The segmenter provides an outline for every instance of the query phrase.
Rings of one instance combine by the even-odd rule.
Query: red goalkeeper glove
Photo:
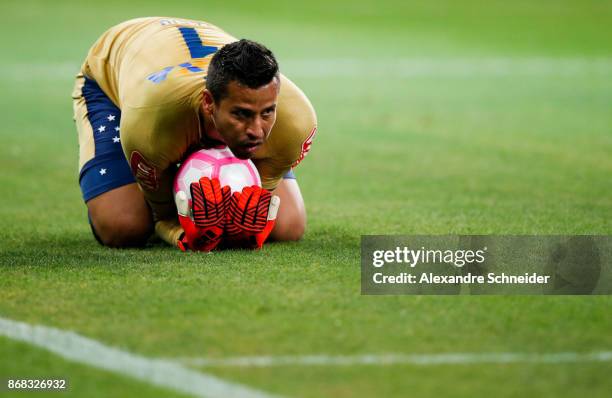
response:
[[[241,193],[236,192],[232,195],[229,207],[227,211],[226,234],[230,242],[235,246],[254,248],[261,249],[264,243],[270,234],[274,226],[278,209],[280,204],[280,197],[272,195],[269,191],[258,186],[244,187]]]
[[[186,194],[182,191],[177,192],[176,199],[179,221],[184,230],[184,234],[179,238],[177,245],[183,251],[189,250],[210,252],[220,243],[226,220],[226,210],[230,202],[231,189],[227,186],[221,188],[218,178],[203,177],[197,182],[191,183],[192,211],[190,210]],[[193,215],[193,219],[189,216]]]

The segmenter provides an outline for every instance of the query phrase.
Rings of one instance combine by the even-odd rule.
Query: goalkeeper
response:
[[[74,117],[79,137],[79,180],[94,235],[102,244],[113,247],[138,246],[144,244],[154,230],[163,240],[184,250],[212,250],[222,241],[229,244],[260,248],[269,236],[275,240],[299,240],[307,224],[304,204],[293,170],[308,152],[316,130],[316,117],[310,102],[298,87],[280,73],[274,55],[264,46],[248,40],[237,40],[214,25],[199,21],[164,18],[141,18],[122,23],[106,31],[92,47],[77,77],[73,94]],[[179,193],[176,209],[171,186],[179,163],[194,150],[226,144],[238,158],[251,158],[260,172],[263,188],[249,187],[233,195],[216,180],[204,179],[192,186],[194,222],[189,217],[190,212]]]

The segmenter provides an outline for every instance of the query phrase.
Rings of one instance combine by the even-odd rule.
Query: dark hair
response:
[[[278,76],[278,64],[272,52],[264,46],[251,40],[241,39],[242,40],[225,45],[214,54],[209,66],[206,81],[206,88],[210,91],[215,102],[218,102],[227,95],[227,86],[232,81],[236,81],[240,84],[250,88],[255,89],[270,83],[272,79]]]

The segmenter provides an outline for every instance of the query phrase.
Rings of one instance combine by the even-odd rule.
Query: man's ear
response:
[[[205,89],[203,93],[203,101],[202,103],[203,109],[206,113],[210,115],[210,114],[214,113],[214,109],[215,105],[214,103],[214,99],[212,95],[208,89]]]

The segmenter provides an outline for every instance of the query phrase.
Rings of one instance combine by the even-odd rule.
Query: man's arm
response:
[[[178,218],[176,219],[160,220],[155,223],[155,231],[158,236],[163,240],[169,244],[173,246],[177,246],[179,240],[183,234],[183,228],[179,225]]]
[[[163,106],[122,109],[121,132],[121,141],[124,152],[133,174],[137,182],[153,212],[155,221],[166,220],[177,220],[177,214],[172,190],[173,180],[177,170],[176,165],[183,157],[188,148],[199,136],[199,127],[197,116],[184,107],[176,106],[172,104],[164,104]]]
[[[272,190],[276,189],[283,177],[291,168],[295,168],[309,152],[317,130],[317,118],[313,106],[303,92],[285,76],[281,75],[281,88],[279,94],[276,122],[265,145],[266,149],[264,157],[260,158],[256,156],[253,160],[257,167],[261,177],[262,185],[265,189]]]

